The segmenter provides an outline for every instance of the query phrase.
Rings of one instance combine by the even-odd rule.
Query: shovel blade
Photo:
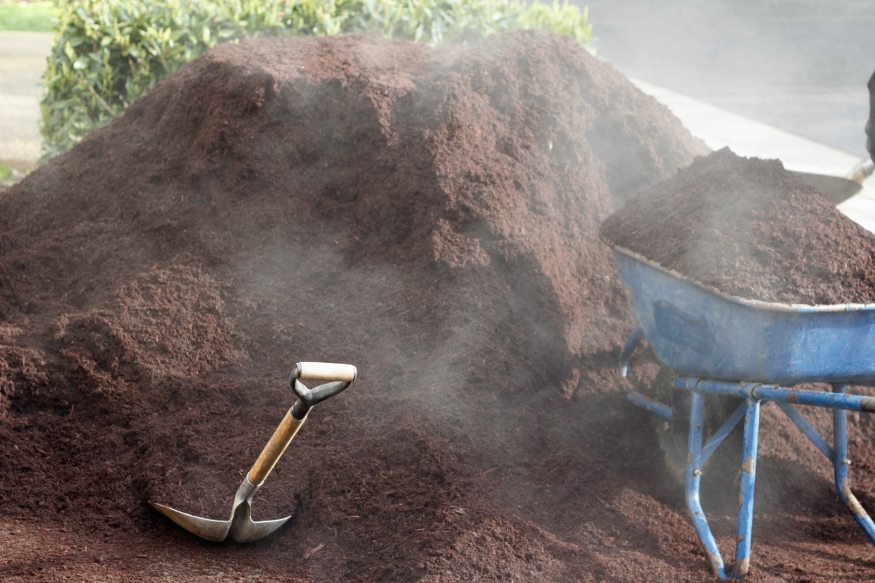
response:
[[[229,535],[231,539],[237,542],[244,543],[255,541],[267,536],[290,520],[292,516],[288,516],[283,518],[263,521],[251,521],[235,523],[231,529]]]
[[[836,205],[840,204],[858,193],[862,188],[862,184],[853,180],[843,177],[796,171],[791,171],[791,173],[800,178],[821,193],[827,200]]]
[[[217,520],[205,518],[182,512],[167,506],[154,502],[149,503],[159,512],[164,515],[183,528],[196,535],[207,540],[218,542],[225,541],[231,528],[232,520]]]
[[[222,542],[228,538],[241,543],[251,542],[267,536],[279,528],[291,519],[291,515],[283,518],[263,521],[252,521],[251,516],[251,505],[247,502],[240,503],[234,510],[233,518],[229,520],[215,520],[192,515],[155,502],[149,502],[154,508],[180,526],[193,534],[209,541]]]

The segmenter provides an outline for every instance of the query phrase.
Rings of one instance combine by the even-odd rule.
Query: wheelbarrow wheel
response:
[[[655,400],[672,406],[672,422],[654,416],[654,428],[668,469],[673,478],[682,484],[688,456],[690,397],[690,391],[676,389],[672,384],[677,375],[670,368],[662,367],[654,382],[653,392]],[[704,467],[714,473],[726,474],[726,478],[733,479],[741,459],[742,445],[742,433],[737,427],[712,455]],[[705,416],[704,437],[706,441],[734,411],[738,405],[739,401],[730,397],[710,396],[705,401]]]

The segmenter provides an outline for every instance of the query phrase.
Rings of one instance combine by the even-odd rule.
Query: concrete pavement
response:
[[[50,50],[52,33],[0,32],[0,160],[17,170],[26,171],[34,167],[40,152],[40,138],[38,128],[40,115],[39,102],[42,94],[41,79]]]

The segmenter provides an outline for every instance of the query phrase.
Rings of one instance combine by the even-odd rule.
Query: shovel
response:
[[[875,166],[871,160],[866,160],[858,165],[845,177],[827,175],[797,171],[790,172],[800,178],[819,191],[828,200],[836,205],[840,204],[858,193],[862,188],[863,181],[875,171]]]
[[[235,495],[229,520],[217,520],[192,515],[153,501],[149,503],[158,511],[186,530],[206,540],[220,542],[228,538],[238,542],[250,542],[263,538],[287,522],[292,516],[264,521],[253,521],[251,515],[251,501],[306,419],[310,409],[316,404],[342,392],[356,379],[357,369],[354,365],[313,362],[302,362],[296,364],[290,378],[290,384],[298,399],[286,414],[241,483]],[[302,380],[317,381],[330,381],[311,389],[303,385]]]

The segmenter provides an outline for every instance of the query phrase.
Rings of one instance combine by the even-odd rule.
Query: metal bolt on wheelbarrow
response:
[[[302,362],[296,364],[290,378],[291,387],[298,398],[282,420],[239,486],[234,498],[229,520],[209,519],[180,511],[163,504],[149,501],[154,508],[180,526],[192,533],[207,540],[221,542],[227,538],[239,542],[251,542],[265,537],[290,520],[291,515],[283,518],[260,521],[252,520],[251,508],[253,498],[306,420],[311,408],[317,404],[344,391],[357,377],[357,368],[351,365],[315,362]],[[330,381],[309,390],[301,381]]]
[[[752,531],[760,406],[773,401],[833,465],[836,493],[871,542],[875,545],[875,524],[850,489],[846,411],[875,412],[875,397],[847,393],[848,384],[871,385],[875,379],[875,304],[811,305],[784,304],[741,299],[718,291],[662,267],[626,249],[615,247],[614,257],[640,327],[634,331],[621,352],[620,367],[624,376],[636,345],[645,337],[662,364],[677,374],[673,387],[690,395],[688,410],[661,403],[633,391],[628,399],[670,423],[688,415],[687,459],[684,480],[687,508],[714,574],[721,579],[746,576],[751,566]],[[735,564],[728,574],[699,499],[704,464],[743,419],[739,503],[737,519]],[[795,407],[800,405],[827,408],[833,410],[833,438],[831,446]],[[738,407],[706,436],[705,397],[738,399]],[[832,392],[790,388],[795,385],[821,382],[831,384]]]

